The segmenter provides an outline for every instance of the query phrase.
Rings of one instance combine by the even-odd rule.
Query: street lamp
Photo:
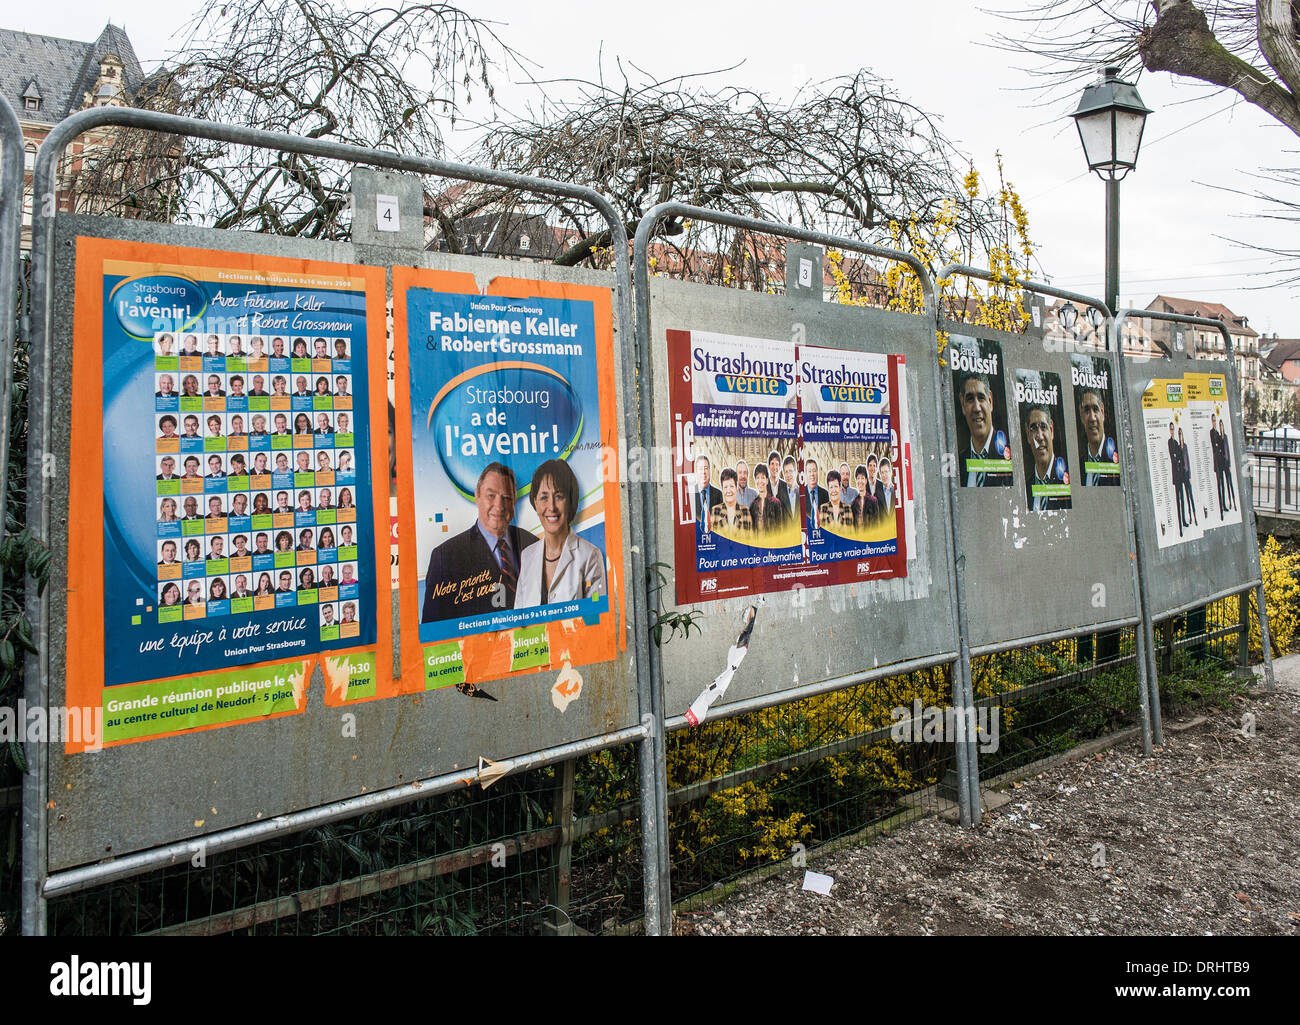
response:
[[[1095,306],[1088,306],[1085,313],[1086,324],[1080,322],[1080,315],[1078,310],[1071,302],[1065,301],[1057,310],[1057,318],[1059,326],[1077,342],[1080,331],[1087,332],[1089,325],[1095,335],[1099,335],[1104,321],[1104,314]]]
[[[1113,314],[1118,310],[1119,224],[1119,182],[1135,167],[1146,117],[1151,112],[1143,103],[1134,85],[1120,80],[1117,67],[1106,67],[1099,82],[1085,88],[1078,107],[1073,114],[1089,167],[1106,182],[1106,271],[1105,300]]]

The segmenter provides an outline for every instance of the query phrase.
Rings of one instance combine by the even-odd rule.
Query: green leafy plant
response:
[[[658,597],[659,593],[668,583],[667,573],[670,568],[666,563],[656,562],[647,567],[647,581],[648,593],[654,597],[656,607],[651,610],[652,621],[650,625],[650,631],[656,645],[662,647],[665,642],[664,629],[668,631],[667,640],[671,640],[680,630],[684,639],[689,637],[691,629],[702,632],[702,627],[698,621],[703,615],[703,610],[680,611],[668,612],[664,610]]]

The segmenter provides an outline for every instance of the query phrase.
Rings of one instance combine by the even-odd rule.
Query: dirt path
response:
[[[1113,934],[1300,934],[1300,655],[1278,663],[1280,692],[1244,698],[1232,712],[1208,711],[1204,722],[1178,733],[1167,724],[1164,751],[1144,760],[1131,743],[1047,771],[1008,790],[1010,800],[969,833],[934,818],[924,819],[872,844],[813,859],[807,867],[835,878],[829,897],[802,890],[803,869],[794,869],[743,889],[723,905],[677,916],[679,934]],[[1243,736],[1243,716],[1254,715],[1254,737]]]

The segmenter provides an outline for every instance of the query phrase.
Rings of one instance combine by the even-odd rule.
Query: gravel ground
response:
[[[1085,934],[1300,935],[1300,659],[1278,667],[1281,691],[1244,698],[1230,711],[1209,710],[1203,721],[1178,732],[1179,719],[1166,724],[1165,747],[1147,760],[1130,743],[1047,770],[1007,790],[1009,801],[967,832],[931,816],[874,843],[813,858],[807,868],[835,878],[829,897],[802,889],[802,868],[744,887],[724,904],[677,915],[677,933],[711,935],[845,934],[850,935],[1015,934]],[[1253,713],[1255,736],[1243,737],[1243,716]]]

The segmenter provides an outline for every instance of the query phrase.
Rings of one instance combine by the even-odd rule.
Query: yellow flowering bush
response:
[[[1276,657],[1293,650],[1300,639],[1300,551],[1287,551],[1274,535],[1269,535],[1260,549],[1260,564],[1269,624],[1272,655]],[[1230,621],[1237,616],[1237,597],[1232,597],[1215,604],[1210,617],[1211,621]],[[1263,656],[1259,618],[1257,612],[1250,616],[1250,648],[1255,657]],[[1257,600],[1253,591],[1249,598],[1253,610],[1256,606]]]
[[[669,811],[675,871],[710,879],[731,868],[733,859],[748,865],[790,857],[793,845],[817,833],[822,838],[867,822],[838,821],[834,810],[856,795],[878,807],[882,816],[892,810],[898,795],[937,784],[952,748],[941,744],[899,744],[883,733],[881,739],[760,780],[748,781]],[[699,726],[670,736],[667,745],[668,784],[672,790],[853,737],[890,729],[896,706],[910,709],[915,698],[925,706],[944,708],[951,704],[948,674],[940,669],[893,677]]]
[[[1020,285],[1030,277],[1030,263],[1036,247],[1031,238],[1027,211],[1013,184],[1006,179],[1001,154],[997,154],[998,188],[991,194],[983,195],[980,174],[972,165],[963,179],[960,199],[946,199],[935,222],[925,231],[916,217],[889,223],[890,246],[916,258],[933,278],[946,264],[961,263],[990,270],[994,280],[988,283],[964,276],[935,278],[938,306],[946,319],[1021,333],[1031,320]],[[883,276],[886,309],[915,314],[924,313],[924,296],[919,279],[909,265],[893,262]],[[845,255],[832,249],[827,256],[833,283],[832,300],[845,305],[874,305],[871,293],[857,294],[844,268]],[[992,230],[992,235],[980,237],[970,228],[976,209],[992,211],[982,219]],[[940,356],[948,340],[942,332],[937,339]]]

